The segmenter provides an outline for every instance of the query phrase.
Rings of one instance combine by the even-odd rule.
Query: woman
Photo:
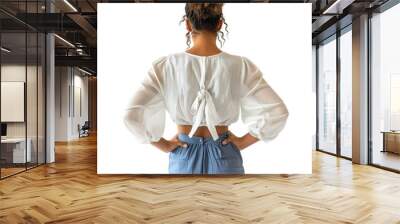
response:
[[[244,174],[241,151],[258,141],[268,141],[276,137],[285,125],[288,115],[288,111],[282,100],[266,82],[257,66],[246,57],[230,54],[219,49],[216,45],[216,40],[219,35],[222,26],[225,22],[222,12],[222,3],[187,3],[185,7],[186,14],[182,20],[186,22],[188,50],[167,55],[154,60],[142,85],[132,98],[124,119],[127,128],[143,143],[150,143],[159,149],[169,154],[169,174]],[[165,110],[169,113],[172,119],[177,125],[178,134],[172,139],[168,140],[163,138],[165,123]],[[248,127],[248,133],[241,137],[235,136],[227,127],[238,120],[240,110],[241,119]],[[192,39],[193,46],[189,47]]]

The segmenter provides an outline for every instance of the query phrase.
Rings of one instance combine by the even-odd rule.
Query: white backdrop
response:
[[[98,161],[97,170],[99,174],[155,174],[168,173],[168,154],[159,150],[151,145],[137,143],[125,126],[122,119],[128,101],[145,75],[153,60],[161,56],[186,50],[185,26],[179,22],[184,14],[184,4],[178,3],[161,4],[151,3],[113,3],[100,3],[98,7]],[[259,142],[241,151],[243,156],[245,172],[255,174],[278,173],[311,173],[312,129],[313,131],[312,110],[311,29],[311,4],[228,3],[224,5],[224,16],[228,24],[229,36],[222,50],[230,53],[249,57],[263,72],[266,80],[282,98],[286,104],[290,114],[285,128],[275,140],[269,143]],[[164,137],[169,138],[175,134],[177,126],[168,118]],[[246,128],[240,120],[229,128],[237,135],[245,134]]]

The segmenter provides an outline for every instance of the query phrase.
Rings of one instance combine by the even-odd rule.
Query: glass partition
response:
[[[26,138],[26,90],[27,64],[26,66],[27,55],[26,40],[26,32],[12,33],[2,33],[1,35],[1,81],[1,104],[0,108],[1,112],[1,125],[2,133],[0,150],[1,154],[2,168],[1,172],[2,178],[25,170],[27,163],[31,162],[32,151],[27,143]]]
[[[1,179],[39,165],[45,163],[45,69],[45,62],[46,58],[45,45],[46,43],[45,34],[25,23],[17,20],[10,15],[0,12],[0,83],[1,81],[0,90],[1,95],[0,100],[0,114],[1,132],[2,134],[0,148],[0,177]],[[15,2],[1,2],[0,6],[15,8],[16,13],[44,13],[44,1],[18,1],[17,3]]]

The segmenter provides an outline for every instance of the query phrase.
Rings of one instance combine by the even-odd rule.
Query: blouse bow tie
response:
[[[203,118],[203,116],[205,116],[206,122],[212,136],[214,140],[217,140],[219,137],[216,130],[215,126],[216,120],[216,109],[211,95],[208,90],[203,87],[198,91],[197,96],[192,104],[191,108],[192,114],[196,114],[195,119],[195,121],[189,134],[191,138],[198,127],[199,127],[201,122]]]
[[[201,103],[206,101],[207,100],[206,97],[210,97],[210,93],[204,88],[202,88],[198,91],[197,96],[192,104],[191,108],[192,114],[194,114],[198,113],[199,108]]]

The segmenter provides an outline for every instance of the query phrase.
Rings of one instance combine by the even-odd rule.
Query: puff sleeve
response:
[[[125,125],[132,134],[133,134],[137,141],[144,144],[158,141],[163,135],[165,127],[165,112],[166,112],[163,93],[163,74],[166,57],[161,57],[151,63],[153,64],[149,69],[146,76],[141,82],[140,86],[131,97],[127,106],[123,120]]]
[[[243,122],[248,128],[249,134],[265,142],[267,142],[275,138],[285,126],[289,113],[287,107],[278,95],[265,80],[262,73],[256,65],[246,57],[242,57],[241,83],[242,82],[240,105],[241,113],[241,118]]]

